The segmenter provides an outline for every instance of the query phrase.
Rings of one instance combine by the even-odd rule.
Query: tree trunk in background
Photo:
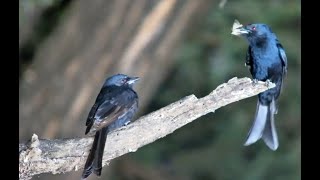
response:
[[[84,136],[86,117],[106,77],[116,73],[122,73],[142,78],[136,87],[140,100],[140,115],[146,106],[174,63],[175,50],[186,32],[192,25],[203,17],[213,2],[208,0],[197,1],[193,0],[169,0],[161,1],[139,0],[135,1],[123,0],[94,0],[90,1],[82,0],[72,1],[63,19],[36,52],[32,63],[25,72],[20,82],[19,96],[20,100],[19,105],[19,138],[20,142],[31,138],[32,134],[36,133],[40,138],[54,138]],[[53,176],[60,179],[68,175]],[[67,179],[79,179],[79,175],[73,178],[69,177]]]

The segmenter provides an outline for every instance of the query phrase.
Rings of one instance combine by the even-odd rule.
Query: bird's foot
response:
[[[255,86],[257,83],[258,85],[258,80],[257,79],[253,79],[252,81],[252,85]]]
[[[270,86],[271,82],[268,78],[265,82],[265,84],[268,88]]]
[[[131,123],[131,121],[127,121],[124,125],[126,126]]]

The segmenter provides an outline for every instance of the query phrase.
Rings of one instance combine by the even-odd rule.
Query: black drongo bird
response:
[[[265,24],[251,24],[244,26],[235,21],[236,26],[231,34],[240,35],[246,38],[249,44],[248,50],[246,56],[246,60],[245,64],[249,66],[249,70],[252,75],[255,83],[257,80],[274,83],[277,86],[259,94],[256,112],[254,122],[248,134],[247,140],[244,145],[247,146],[252,144],[262,138],[268,147],[272,150],[276,150],[279,146],[277,134],[273,115],[277,113],[277,101],[279,97],[283,83],[283,80],[287,72],[287,58],[283,47],[278,40],[276,35],[272,31],[270,27]]]
[[[126,75],[122,74],[117,74],[110,77],[104,82],[103,86],[98,95],[94,104],[89,113],[86,123],[87,128],[86,129],[85,134],[91,135],[95,135],[91,150],[86,161],[82,175],[82,179],[86,179],[92,172],[98,176],[102,175],[101,174],[102,166],[102,159],[106,140],[108,132],[120,127],[129,124],[136,112],[138,108],[138,96],[136,92],[132,89],[133,84],[140,78],[136,77],[130,77]]]

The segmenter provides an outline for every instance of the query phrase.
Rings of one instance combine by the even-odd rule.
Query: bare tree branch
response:
[[[178,101],[140,118],[134,122],[124,127],[109,134],[106,142],[106,146],[103,159],[103,165],[108,164],[110,160],[130,152],[134,152],[138,149],[163,137],[171,133],[196,119],[230,103],[254,96],[268,89],[275,87],[273,83],[267,84],[263,82],[259,82],[253,86],[251,79],[247,78],[233,78],[226,83],[220,85],[208,95],[199,99],[194,95],[187,96]],[[58,173],[63,173],[74,170],[82,169],[91,146],[93,139],[92,137],[67,139],[58,139],[50,140],[40,139],[34,134],[30,142],[19,145],[19,179],[29,179],[36,174],[49,173],[55,174]]]

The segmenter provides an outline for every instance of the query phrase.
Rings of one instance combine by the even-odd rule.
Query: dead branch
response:
[[[259,82],[254,86],[250,78],[232,78],[230,81],[219,86],[208,95],[199,99],[194,95],[190,95],[185,97],[180,100],[140,118],[134,122],[120,129],[110,133],[107,138],[103,161],[103,165],[107,164],[113,159],[130,152],[135,152],[137,149],[164,137],[185,125],[200,117],[216,110],[221,107],[240,100],[254,96],[268,89],[275,87],[272,83],[267,84],[263,82]],[[61,139],[55,139],[51,140],[39,139],[35,133],[29,143],[19,144],[19,179],[29,179],[36,174],[49,173],[55,174],[58,173],[63,173],[74,170],[82,169],[89,151],[93,138],[89,137],[83,138]]]

